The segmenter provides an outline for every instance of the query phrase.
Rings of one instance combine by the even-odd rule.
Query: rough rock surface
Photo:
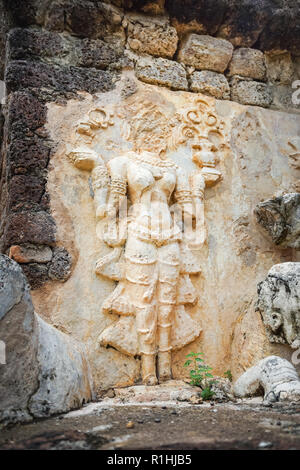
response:
[[[0,422],[7,423],[30,421],[33,417],[43,417],[81,407],[82,403],[90,401],[93,393],[90,373],[83,346],[78,342],[42,320],[34,311],[27,282],[22,270],[18,264],[4,255],[0,255],[0,340],[5,342],[6,358],[6,364],[0,364]]]
[[[49,269],[49,278],[53,280],[66,280],[69,276],[71,272],[71,266],[72,260],[71,256],[66,249],[60,247],[56,247],[53,251],[53,255]]]
[[[274,244],[284,247],[290,247],[298,249],[300,248],[300,193],[290,193],[289,194],[262,202],[257,205],[254,211],[255,216],[257,221],[265,231],[271,238]]]
[[[147,83],[156,84],[166,86],[172,89],[177,90],[188,90],[188,85],[185,68],[180,64],[174,61],[171,61],[167,59],[157,58],[159,59],[148,60],[150,59],[140,59],[136,66],[136,74],[139,79]]]
[[[258,393],[260,388],[262,387],[264,391],[264,402],[291,401],[300,401],[300,379],[293,365],[288,361],[276,356],[270,356],[263,359],[257,364],[246,371],[235,383],[233,388],[235,396],[240,397],[245,397],[254,395]]]
[[[46,263],[50,261],[52,257],[52,251],[50,247],[45,245],[46,246],[40,245],[26,244],[21,246],[19,245],[14,245],[10,247],[9,256],[16,261],[21,264],[26,263],[30,263],[34,262],[41,263]]]
[[[272,102],[272,97],[270,88],[265,84],[260,82],[249,80],[244,80],[239,76],[234,76],[231,82],[231,99],[245,105],[251,105],[255,106],[268,107]]]
[[[291,55],[290,53],[281,51],[278,53],[269,53],[265,54],[265,58],[267,77],[268,81],[272,83],[279,84],[289,85],[293,81],[294,75],[294,67]]]
[[[225,40],[205,35],[190,34],[186,38],[181,46],[178,56],[179,61],[183,62],[184,64],[192,66],[198,69],[212,70],[218,72],[224,72],[227,67],[229,62],[231,59],[233,51],[233,47],[231,43]]]
[[[270,341],[277,343],[286,343],[295,348],[300,347],[300,263],[287,262],[273,266],[270,270],[266,279],[258,285],[258,295],[257,308],[261,314]]]
[[[195,92],[207,94],[216,98],[217,99],[230,99],[230,91],[229,84],[227,80],[223,74],[218,73],[210,71],[196,71],[191,74],[190,80],[190,89]]]
[[[39,365],[39,388],[31,398],[28,405],[31,414],[35,417],[43,417],[67,411],[75,408],[79,408],[85,403],[91,400],[92,396],[92,391],[90,371],[85,355],[84,347],[79,342],[54,328],[36,315],[38,327],[38,353],[37,358]]]
[[[251,78],[255,80],[265,80],[266,70],[264,56],[263,52],[256,49],[246,48],[237,48],[233,53],[232,59],[229,66],[228,76],[239,75],[246,77]]]
[[[37,359],[38,343],[37,327],[28,285],[19,265],[2,254],[0,260],[0,340],[5,342],[6,364],[0,364],[0,422],[14,422],[31,420],[28,404],[31,397],[36,391],[38,387],[38,375],[39,371]]]
[[[176,29],[170,25],[167,17],[154,17],[143,15],[128,15],[126,18],[127,23],[128,44],[133,51],[140,53],[145,53],[160,57],[172,58],[176,52],[178,40]]]

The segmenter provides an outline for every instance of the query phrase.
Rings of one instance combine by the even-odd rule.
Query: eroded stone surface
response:
[[[78,408],[92,399],[93,390],[89,367],[84,348],[80,343],[48,324],[36,315],[38,338],[38,352],[37,359],[39,366],[39,385],[38,390],[31,396],[28,406],[31,414],[36,418],[40,418]]]
[[[171,61],[167,59],[157,58],[159,59],[148,60],[150,59],[140,59],[137,64],[136,69],[136,74],[139,79],[147,83],[156,84],[168,87],[175,90],[188,90],[188,85],[185,68],[180,64],[174,61]]]
[[[280,245],[284,247],[300,248],[300,193],[290,193],[283,196],[262,202],[257,205],[254,211],[255,216],[257,221],[276,245]]]
[[[269,53],[265,54],[265,59],[267,76],[268,80],[272,83],[288,85],[292,82],[294,75],[294,65],[290,53],[285,52],[277,53]]]
[[[258,295],[257,308],[261,314],[270,341],[277,343],[286,343],[295,348],[300,347],[300,297],[299,293],[300,279],[300,263],[294,263],[288,262],[273,266],[270,270],[266,279],[258,285]]]
[[[268,107],[272,102],[272,97],[271,90],[268,85],[260,82],[249,80],[244,80],[240,77],[234,76],[230,83],[231,87],[231,99],[245,105],[251,105],[264,107]]]
[[[179,51],[178,58],[180,61],[187,65],[193,66],[197,69],[212,70],[221,73],[225,71],[232,56],[233,51],[233,47],[231,43],[225,40],[205,35],[190,34],[184,40]]]
[[[251,78],[255,80],[264,80],[266,75],[266,69],[264,56],[263,52],[256,49],[246,48],[239,48],[234,51],[230,64],[228,72],[229,76],[238,75],[245,77]]]
[[[0,255],[0,338],[5,344],[5,364],[1,355],[0,373],[0,422],[5,425],[10,423],[31,421],[33,417],[43,417],[80,407],[82,403],[90,401],[93,393],[92,382],[84,348],[80,343],[61,332],[41,319],[34,311],[28,285],[22,270],[18,264],[4,255]]]
[[[28,402],[37,389],[38,385],[38,364],[37,360],[38,342],[38,337],[35,318],[33,312],[33,308],[28,285],[19,265],[5,256],[0,255],[0,338],[5,344],[5,364],[0,363],[0,422],[9,423],[23,421],[30,421],[32,418],[28,409]]]
[[[218,99],[230,99],[230,91],[229,84],[227,80],[224,75],[215,72],[209,71],[196,71],[191,74],[190,80],[190,89],[195,92],[199,92],[213,96]]]
[[[254,395],[258,392],[260,387],[262,387],[264,391],[264,402],[289,401],[300,401],[300,379],[293,365],[288,361],[276,356],[270,356],[263,359],[257,364],[246,371],[234,384],[234,394],[239,397],[244,397]]]
[[[29,244],[21,245],[14,245],[10,247],[9,256],[13,259],[19,263],[29,263],[33,262],[42,263],[46,263],[50,261],[52,257],[52,249],[48,246],[41,246]]]
[[[129,47],[136,52],[141,53],[145,53],[160,57],[172,58],[176,52],[178,40],[176,29],[169,24],[169,19],[166,17],[153,17],[138,15],[127,15],[126,18],[127,23],[128,43]]]

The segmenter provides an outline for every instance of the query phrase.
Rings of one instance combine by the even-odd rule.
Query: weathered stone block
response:
[[[229,40],[236,46],[250,47],[255,44],[268,22],[272,22],[274,11],[276,7],[272,8],[268,0],[228,0],[227,5],[226,12],[222,20],[222,24],[218,30],[218,35]]]
[[[14,245],[10,247],[9,257],[13,259],[17,262],[22,264],[25,263],[34,263],[32,262],[41,263],[46,263],[52,260],[52,250],[49,246],[26,244],[23,245]]]
[[[22,270],[16,262],[1,254],[0,259],[0,339],[5,342],[5,353],[6,364],[0,364],[0,423],[5,424],[30,421],[34,417],[43,417],[81,407],[83,403],[91,400],[93,393],[91,376],[83,345],[48,324],[35,314],[26,280]]]
[[[34,132],[46,123],[47,110],[46,106],[30,93],[26,91],[19,91],[10,95],[8,105],[8,121],[7,126],[8,136],[11,142],[15,138],[20,137],[20,139],[24,139],[24,137],[32,137]]]
[[[74,44],[74,52],[77,56],[76,65],[83,67],[92,67],[102,69],[104,69],[115,62],[117,62],[121,55],[122,49],[121,51],[112,45],[111,45],[101,40],[82,39],[84,40],[78,41]]]
[[[56,66],[40,62],[20,61],[11,61],[7,68],[6,79],[7,88],[8,92],[16,91],[24,89],[30,89],[39,95],[39,97],[48,101],[58,98],[69,98],[76,96],[77,91],[86,91],[90,93],[94,93],[102,91],[107,91],[113,87],[112,78],[112,74],[108,72],[100,70],[89,70],[77,67]]]
[[[231,91],[231,99],[245,105],[252,105],[256,106],[267,107],[271,105],[272,101],[272,95],[270,87],[266,84],[250,80],[244,80],[239,77],[234,76],[230,83]]]
[[[293,81],[294,71],[294,67],[290,53],[285,52],[285,53],[274,54],[270,53],[265,53],[265,60],[267,71],[267,78],[270,83],[288,85]]]
[[[228,75],[231,76],[235,75],[239,75],[257,80],[265,80],[266,74],[266,68],[264,58],[264,54],[260,50],[248,48],[238,48],[233,53],[232,59],[229,65],[229,70]]]
[[[40,175],[47,166],[51,150],[44,142],[44,141],[36,137],[24,140],[22,139],[15,139],[9,146],[7,150],[7,155],[8,165],[11,175],[16,174],[27,174]]]
[[[44,264],[35,262],[33,263],[23,264],[22,267],[23,271],[26,276],[27,282],[29,283],[31,290],[38,289],[44,285],[48,280],[49,282],[48,270],[48,266]]]
[[[136,66],[136,74],[139,79],[147,83],[148,83],[166,86],[172,89],[177,90],[188,90],[188,84],[186,76],[186,72],[184,67],[176,62],[165,59],[159,58],[150,60],[148,59],[140,59]]]
[[[296,349],[300,347],[300,292],[299,288],[300,284],[300,263],[287,262],[275,265],[270,269],[265,280],[259,283],[257,291],[258,293],[257,308],[263,320],[269,340],[274,343],[278,343],[289,344],[292,348]]]
[[[190,34],[183,42],[178,55],[179,60],[185,64],[193,66],[197,69],[201,69],[210,70],[218,72],[224,72],[226,69],[232,56],[233,50],[233,46],[229,41],[205,35]]]
[[[300,193],[291,193],[283,196],[268,200],[258,204],[255,209],[254,212],[257,221],[271,238],[276,245],[280,245],[284,247],[290,247],[300,249]]]
[[[72,261],[71,256],[66,249],[60,247],[56,247],[53,251],[53,257],[50,265],[48,274],[50,279],[55,280],[66,280],[70,276],[71,270],[71,265]]]
[[[191,74],[190,81],[190,88],[192,91],[207,94],[214,97],[218,99],[230,99],[230,89],[229,84],[227,80],[224,75],[215,72],[209,71],[196,71]]]
[[[56,229],[54,220],[48,213],[41,211],[37,212],[28,212],[14,213],[9,216],[8,219],[5,232],[5,247],[7,248],[12,245],[19,244],[30,243],[53,246],[55,242],[55,231]]]
[[[29,59],[33,57],[40,58],[64,58],[69,52],[71,45],[72,44],[57,33],[43,30],[17,28],[10,31],[7,41],[8,41],[7,60],[22,60]]]
[[[89,365],[87,360],[85,347],[73,338],[61,332],[41,319],[38,315],[35,315],[37,321],[38,343],[38,352],[37,357],[39,364],[39,386],[35,394],[31,397],[28,405],[31,413],[35,417],[41,418],[79,408],[93,398],[93,385]]]
[[[5,344],[5,364],[0,364],[0,422],[9,423],[21,421],[30,421],[32,418],[28,409],[28,401],[38,388],[38,364],[37,360],[38,338],[36,327],[36,320],[33,313],[33,307],[27,283],[24,275],[18,264],[4,255],[0,255],[0,338]]]
[[[9,209],[16,211],[26,210],[39,207],[44,192],[45,182],[46,182],[44,178],[38,176],[26,175],[15,175],[9,182]]]
[[[66,30],[79,37],[99,38],[103,38],[107,36],[117,35],[125,41],[125,35],[121,24],[123,14],[118,8],[112,5],[101,2],[97,2],[84,0],[55,0],[48,5],[45,13],[44,22],[46,29],[54,30],[62,32]]]
[[[126,19],[128,23],[127,27],[128,37],[128,44],[133,51],[140,53],[145,53],[160,57],[171,58],[174,56],[177,48],[178,38],[176,30],[174,27],[170,26],[168,18],[164,17],[152,17],[141,15],[128,15]]]

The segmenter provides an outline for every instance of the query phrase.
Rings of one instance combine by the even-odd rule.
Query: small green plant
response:
[[[197,353],[191,352],[186,357],[187,359],[183,367],[191,367],[189,372],[190,376],[190,384],[196,386],[200,387],[202,389],[201,393],[201,397],[205,400],[209,400],[214,396],[214,392],[212,389],[212,385],[217,382],[214,380],[207,380],[209,379],[213,379],[213,375],[209,372],[213,369],[205,364],[204,359],[199,356],[203,356],[203,353]]]
[[[228,369],[228,370],[224,372],[224,376],[229,379],[230,382],[232,382],[233,378],[232,374],[230,369]]]

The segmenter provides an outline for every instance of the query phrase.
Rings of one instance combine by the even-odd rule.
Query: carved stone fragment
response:
[[[287,343],[293,348],[300,348],[300,263],[287,262],[273,266],[270,270],[266,279],[258,285],[258,295],[257,308],[261,315],[266,328],[266,331],[270,341],[277,343]]]
[[[254,211],[255,216],[257,221],[271,238],[274,244],[284,247],[290,247],[298,249],[300,248],[300,193],[290,193],[283,196],[268,200],[258,204]]]
[[[243,374],[239,378],[234,385],[234,394],[238,397],[244,397],[256,395],[262,386],[264,393],[264,402],[268,403],[282,401],[300,401],[300,380],[295,368],[290,362],[277,356],[270,356],[261,360],[254,366],[249,369]]]

